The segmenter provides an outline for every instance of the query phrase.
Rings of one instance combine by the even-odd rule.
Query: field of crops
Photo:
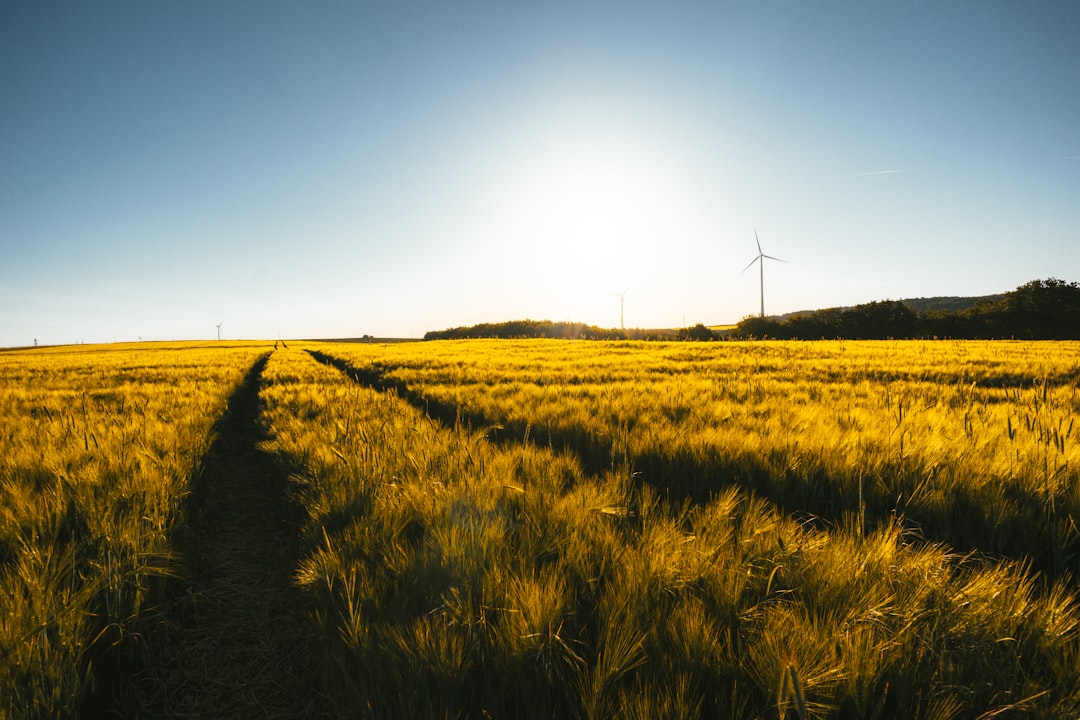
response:
[[[378,717],[964,718],[1076,716],[1080,711],[1080,530],[1077,526],[1080,344],[995,342],[637,343],[465,341],[389,345],[293,343],[256,362],[270,347],[0,353],[3,521],[0,525],[0,694],[11,717],[71,714],[105,679],[93,662],[137,631],[151,606],[167,616],[171,592],[155,578],[185,579],[184,539],[199,504],[200,470],[227,399],[243,379],[258,399],[254,451],[270,456],[288,487],[264,484],[296,510],[276,531],[296,538],[292,585],[302,598],[302,618],[289,624],[311,667],[310,702],[285,709],[264,696],[260,716],[287,717],[300,705],[311,715]],[[170,696],[159,714],[192,717],[183,693]],[[235,609],[236,638],[265,634],[242,632],[247,610]],[[132,714],[129,694],[113,690],[120,713]],[[285,658],[276,671],[298,672]],[[167,682],[167,668],[148,673]]]
[[[147,608],[163,598],[165,579],[179,571],[178,530],[195,495],[200,463],[212,440],[211,428],[225,408],[226,401],[262,349],[239,346],[194,347],[129,345],[108,348],[61,348],[31,352],[0,353],[0,708],[6,715],[56,717],[90,701],[96,686],[110,681],[96,664],[114,665],[133,651],[130,634],[139,628]]]
[[[436,353],[407,345],[393,347],[395,355],[358,344],[335,353],[374,383],[401,390],[421,406],[468,417],[475,423],[502,428],[505,435],[572,450],[594,469],[622,462],[666,497],[701,499],[733,483],[769,498],[787,512],[839,523],[851,514],[867,530],[902,516],[906,527],[961,551],[985,551],[1027,561],[1052,577],[1080,573],[1080,482],[1080,427],[1073,427],[1080,407],[1080,343],[940,342],[837,342],[700,345],[672,344],[474,344],[445,345]]]

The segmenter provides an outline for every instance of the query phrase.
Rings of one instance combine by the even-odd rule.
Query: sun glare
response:
[[[678,179],[661,157],[644,143],[618,142],[602,138],[561,139],[537,149],[512,173],[513,181],[501,192],[506,201],[499,206],[496,232],[505,262],[525,273],[535,285],[609,304],[606,295],[641,281],[662,256],[673,231],[687,216],[685,196],[677,191]]]

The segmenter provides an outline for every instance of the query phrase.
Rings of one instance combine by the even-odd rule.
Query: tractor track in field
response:
[[[393,392],[400,398],[447,428],[452,428],[459,424],[475,429],[484,428],[488,441],[502,446],[528,444],[547,447],[557,452],[576,456],[585,473],[594,477],[612,468],[617,463],[612,444],[582,432],[559,431],[548,427],[539,428],[522,423],[494,420],[480,413],[473,412],[450,403],[439,401],[411,388],[407,383],[387,375],[385,366],[375,365],[369,368],[358,368],[347,361],[315,350],[308,350],[309,355],[321,363],[336,368],[358,384],[380,392]]]
[[[158,625],[147,634],[147,660],[142,670],[132,676],[128,693],[133,708],[127,708],[123,716],[178,718],[298,718],[322,716],[310,627],[305,599],[293,581],[298,553],[295,512],[287,496],[287,477],[270,455],[258,448],[265,434],[259,423],[261,375],[270,353],[257,360],[228,402],[228,408],[215,427],[217,437],[203,460],[188,518],[189,536],[183,544],[186,570]]]
[[[758,461],[743,458],[720,464],[705,462],[685,452],[647,452],[630,458],[632,471],[638,482],[649,484],[663,496],[674,502],[707,503],[717,491],[734,484],[767,500],[781,510],[811,526],[824,527],[840,522],[858,506],[840,487],[831,488],[810,478],[806,487],[776,485],[771,478],[772,469]],[[583,431],[577,432],[499,421],[430,397],[389,374],[392,369],[376,363],[366,368],[359,368],[340,358],[317,351],[308,350],[314,359],[339,370],[359,384],[383,392],[391,392],[448,428],[460,423],[473,428],[485,428],[489,440],[501,445],[522,444],[546,445],[555,451],[576,456],[587,474],[595,476],[616,466],[618,458],[613,444]],[[977,555],[986,553],[987,543],[956,536],[949,531],[951,518],[897,507],[900,499],[872,489],[864,501],[871,517],[881,526],[901,515],[919,538],[931,542],[944,542],[962,552]],[[974,503],[960,511],[977,527],[978,537],[991,538],[999,531]],[[995,548],[988,554],[992,557],[1009,557],[1021,562],[1032,561],[1031,551],[1022,545],[1018,547]],[[1066,577],[1048,552],[1034,559],[1034,566],[1051,578]],[[1021,525],[1011,529],[1016,537],[1024,538],[1038,531],[1038,525]],[[808,496],[816,496],[816,502],[806,502]],[[790,494],[799,497],[803,498],[793,503]]]

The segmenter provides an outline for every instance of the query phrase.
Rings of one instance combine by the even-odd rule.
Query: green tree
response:
[[[680,340],[698,341],[711,341],[717,338],[716,334],[707,327],[700,323],[692,327],[682,328],[677,335]]]

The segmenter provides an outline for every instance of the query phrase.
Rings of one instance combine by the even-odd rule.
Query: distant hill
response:
[[[943,296],[924,298],[914,298],[902,299],[898,301],[918,313],[935,312],[941,311],[948,312],[959,312],[973,308],[981,303],[996,303],[1006,298],[1005,293],[980,296]],[[782,321],[792,318],[810,315],[822,311],[818,310],[802,310],[775,316],[775,319]],[[828,310],[843,311],[851,310],[854,306],[840,306]]]
[[[832,308],[777,317],[747,317],[726,337],[792,339],[962,338],[979,339],[1011,338],[1020,339],[1080,339],[1080,285],[1054,278],[1030,282],[1002,295],[975,297],[943,297],[896,301],[878,301],[846,308]]]
[[[972,308],[982,303],[995,303],[1005,299],[1005,293],[991,295],[970,297],[956,297],[946,296],[940,297],[904,299],[900,301],[915,311],[920,313],[940,311],[957,312]]]

